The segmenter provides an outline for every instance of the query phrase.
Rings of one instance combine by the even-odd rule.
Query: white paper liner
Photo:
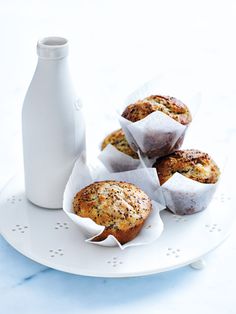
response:
[[[188,178],[177,172],[161,186],[162,189],[166,207],[174,213],[180,215],[187,215],[196,213],[206,209],[210,202],[216,190],[218,183],[212,184],[201,183]]]
[[[122,128],[125,133],[128,142],[134,151],[140,150],[150,157],[160,157],[168,154],[180,148],[183,142],[186,131],[188,126],[181,124],[162,112],[158,111],[149,115],[143,119],[136,122],[132,122],[120,116],[119,121]],[[158,87],[159,83],[158,81],[150,81],[130,95],[125,102],[126,106],[146,97],[154,94],[165,95]],[[190,101],[186,103],[192,114],[195,111],[200,102],[200,94],[198,93],[192,96]],[[174,94],[169,96],[175,96]]]
[[[84,241],[103,246],[118,246],[122,249],[127,247],[147,244],[152,242],[160,236],[163,230],[163,224],[159,212],[166,207],[156,202],[163,197],[159,187],[157,184],[158,180],[156,170],[152,168],[144,168],[131,171],[116,173],[110,173],[106,171],[102,171],[94,175],[85,163],[85,160],[82,154],[76,162],[64,192],[63,207],[64,212],[78,225],[85,236],[86,240]],[[73,199],[77,192],[86,186],[96,181],[102,181],[105,180],[114,180],[123,181],[135,184],[139,187],[151,198],[153,209],[140,232],[135,239],[122,245],[119,242],[114,236],[110,235],[103,241],[93,241],[93,238],[97,236],[103,232],[105,226],[98,225],[89,218],[83,218],[73,213],[72,206]]]
[[[157,158],[149,158],[141,152],[139,150],[137,153],[139,157],[139,159],[135,159],[128,155],[121,152],[114,146],[110,144],[108,144],[102,152],[98,155],[98,159],[102,162],[106,169],[110,172],[117,172],[128,171],[146,167],[147,168],[152,167],[156,159]]]
[[[128,155],[119,151],[113,145],[109,144],[108,144],[99,155],[98,158],[104,165],[108,171],[112,172],[116,172],[127,171],[136,169],[140,167],[140,161],[139,159],[135,159]]]
[[[181,124],[160,111],[156,111],[146,117],[145,118],[134,123],[122,117],[119,118],[119,121],[123,130],[124,130],[127,141],[134,151],[141,150],[143,154],[145,154],[151,158],[156,157],[160,157],[169,154],[175,150],[179,149],[181,147],[187,127]]]

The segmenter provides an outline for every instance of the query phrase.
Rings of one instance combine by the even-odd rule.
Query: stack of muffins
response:
[[[167,181],[173,174],[177,172],[193,180],[203,183],[211,183],[213,184],[217,182],[220,174],[219,168],[213,160],[208,154],[195,149],[182,150],[178,150],[182,144],[184,139],[184,134],[176,142],[172,149],[174,151],[169,154],[165,154],[166,150],[166,147],[163,148],[162,157],[156,159],[153,165],[157,170],[157,171],[161,185]],[[135,122],[145,118],[149,115],[156,111],[161,111],[170,117],[183,125],[190,125],[192,118],[190,111],[187,106],[180,101],[173,97],[156,95],[152,95],[142,100],[139,100],[135,103],[127,106],[121,116],[132,122]],[[102,151],[108,144],[115,146],[117,150],[136,159],[138,158],[137,152],[133,151],[128,142],[122,129],[113,132],[105,138],[101,146]],[[149,157],[153,157],[153,153]],[[154,146],[153,151],[155,150]]]
[[[98,224],[105,226],[104,232],[93,240],[100,241],[104,239],[109,235],[113,235],[123,244],[133,239],[140,231],[152,209],[151,201],[147,195],[135,185],[126,182],[110,181],[101,181],[92,184],[79,191],[74,198],[73,207],[75,213],[80,216],[90,218]],[[143,153],[154,161],[152,167],[156,169],[159,180],[157,183],[164,187],[174,176],[177,173],[183,176],[184,180],[190,180],[202,185],[215,186],[220,176],[220,170],[212,158],[206,153],[196,149],[180,150],[184,137],[185,132],[177,136],[173,130],[166,130],[165,139],[162,135],[153,137],[153,133],[145,133],[144,139],[150,149]],[[159,112],[183,126],[187,127],[192,122],[192,117],[189,109],[183,102],[173,97],[156,95],[152,95],[127,106],[121,116],[132,123],[136,123],[141,120],[145,119],[154,113]],[[105,149],[109,144],[115,147],[118,151],[131,157],[137,160],[139,157],[132,145],[128,140],[123,129],[119,129],[108,135],[102,142],[101,149]],[[179,211],[183,214],[190,214],[205,209],[211,199],[209,199],[206,204],[199,209],[196,200],[191,210]],[[195,197],[192,195],[187,195],[178,185],[178,190],[183,194],[186,202],[186,197]],[[201,188],[201,195],[204,199],[204,189]]]

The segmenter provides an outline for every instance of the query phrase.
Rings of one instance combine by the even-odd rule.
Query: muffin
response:
[[[157,159],[153,166],[156,168],[159,179],[161,185],[165,183],[174,173],[178,172],[186,177],[191,179],[202,183],[213,184],[217,182],[220,175],[220,171],[218,167],[212,158],[206,153],[193,149],[186,150],[179,150],[167,156]]]
[[[101,147],[102,150],[109,144],[113,145],[116,149],[125,154],[135,159],[138,159],[138,157],[137,153],[132,150],[127,141],[124,133],[122,129],[118,129],[120,130],[117,130],[108,135],[103,141]]]
[[[127,106],[122,115],[125,118],[130,121],[135,122],[140,120],[144,118],[150,114],[156,111],[160,111],[164,113],[170,117],[183,125],[188,125],[192,120],[191,114],[187,106],[179,100],[173,97],[156,95],[152,95],[142,100],[139,100],[135,103]]]
[[[156,168],[162,187],[163,195],[165,199],[166,208],[178,215],[190,215],[205,210],[209,204],[216,190],[218,181],[220,174],[220,170],[216,164],[207,153],[204,153],[198,150],[191,149],[189,150],[179,150],[167,156],[160,158],[155,162],[154,167]],[[168,183],[168,180],[177,172],[183,175],[176,177],[174,181]],[[192,180],[183,180],[183,176],[184,176]],[[201,183],[200,185],[195,183]]]
[[[144,224],[152,209],[151,199],[138,187],[130,183],[115,181],[101,181],[99,182],[95,182],[84,188],[75,195],[73,202],[73,207],[74,213],[81,217],[86,217],[91,219],[96,223],[105,227],[104,231],[93,239],[95,241],[101,241],[107,238],[108,235],[112,235],[122,244],[130,241],[136,237]]]
[[[139,100],[135,103],[127,106],[122,115],[122,117],[132,122],[136,122],[145,118],[152,113],[158,111],[163,113],[179,123],[179,125],[172,125],[169,129],[169,122],[166,122],[167,126],[163,128],[163,124],[158,125],[158,122],[155,126],[152,121],[152,126],[150,129],[148,124],[136,133],[140,139],[139,145],[142,152],[151,158],[156,157],[160,157],[171,153],[180,148],[183,142],[186,128],[192,120],[191,114],[187,106],[179,100],[173,97],[156,95],[152,95],[142,100]]]

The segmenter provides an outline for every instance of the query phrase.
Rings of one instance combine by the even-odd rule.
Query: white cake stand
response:
[[[102,277],[123,277],[140,276],[167,271],[190,264],[195,268],[202,268],[201,258],[206,254],[217,247],[229,235],[234,219],[234,211],[231,199],[225,192],[222,185],[208,209],[203,212],[189,216],[177,216],[165,210],[161,214],[164,224],[164,232],[158,240],[149,245],[128,248],[122,251],[119,247],[102,247],[84,242],[84,238],[77,226],[68,218],[62,210],[49,210],[35,206],[28,201],[25,196],[22,176],[16,176],[4,188],[0,196],[0,230],[3,237],[18,251],[35,261],[55,269],[75,274]]]

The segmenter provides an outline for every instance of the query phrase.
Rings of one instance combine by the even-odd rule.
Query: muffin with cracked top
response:
[[[122,115],[125,118],[133,122],[139,121],[155,111],[160,111],[164,113],[178,122],[184,125],[188,125],[192,120],[191,114],[188,108],[184,103],[177,99],[169,96],[152,95],[141,100],[139,100],[135,103],[127,106]]]
[[[131,148],[127,141],[123,130],[122,129],[118,129],[120,130],[117,130],[108,135],[103,141],[101,147],[102,150],[109,144],[113,145],[116,149],[125,154],[135,159],[138,159],[138,154],[134,151]]]
[[[169,179],[177,172],[181,174],[190,179],[203,183],[210,183],[215,184],[218,180],[220,175],[220,171],[217,165],[214,161],[208,154],[195,149],[189,149],[187,150],[179,150],[167,156],[157,159],[153,166],[156,168],[159,179],[162,186],[165,182]]]
[[[136,122],[145,118],[149,115],[155,112],[159,111],[163,113],[179,123],[184,126],[188,126],[192,122],[192,117],[189,108],[181,101],[173,97],[156,95],[152,95],[143,99],[144,100],[139,100],[133,104],[128,105],[122,114],[122,117],[132,122]],[[148,131],[145,135],[143,141],[143,147],[145,147],[144,153],[149,157],[160,157],[170,153],[180,148],[183,142],[184,138],[184,131],[180,137],[175,129],[166,129],[165,132],[156,132],[152,130]]]
[[[206,153],[193,149],[188,150],[179,150],[167,156],[157,159],[153,167],[155,167],[162,186],[167,208],[174,213],[180,215],[190,215],[202,211],[207,208],[215,192],[217,187],[216,183],[219,181],[220,171],[217,165],[211,157]],[[188,182],[178,177],[176,181],[169,184],[168,181],[175,173],[179,173],[187,178],[192,179]],[[201,186],[193,184],[199,182]]]
[[[129,242],[137,236],[149,215],[152,209],[151,199],[139,188],[133,184],[125,182],[115,181],[100,181],[89,185],[84,188],[75,195],[73,202],[73,207],[74,213],[81,217],[91,218],[96,223],[105,227],[104,231],[92,240],[97,241],[101,241],[107,238],[108,235],[112,235],[122,244]]]

